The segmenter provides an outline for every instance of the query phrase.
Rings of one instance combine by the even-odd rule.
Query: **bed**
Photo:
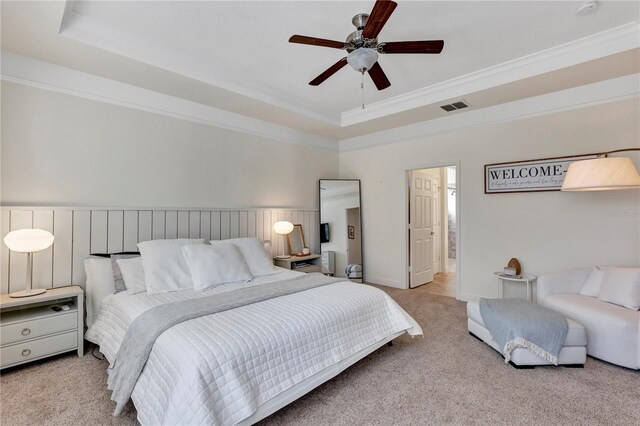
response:
[[[275,298],[183,322],[172,327],[158,337],[131,395],[142,425],[161,424],[252,424],[268,416],[331,378],[386,343],[405,333],[415,336],[423,334],[420,326],[384,292],[375,287],[343,281]],[[142,293],[131,295],[126,292],[101,297],[99,289],[87,288],[88,302],[100,307],[96,319],[86,333],[86,338],[97,345],[111,365],[114,360],[129,326],[142,313],[156,306],[233,291],[240,287],[257,286],[293,278],[303,274],[279,268],[276,274],[255,278],[252,282],[224,284],[203,292],[190,290],[158,294]]]

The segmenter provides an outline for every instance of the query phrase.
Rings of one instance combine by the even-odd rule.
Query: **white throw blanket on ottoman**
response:
[[[586,351],[587,337],[585,328],[577,322],[569,318],[566,318],[568,330],[561,348],[557,356],[557,365],[576,367],[583,366],[586,361]],[[502,355],[506,344],[499,344],[491,334],[484,321],[480,311],[480,307],[478,302],[471,302],[467,303],[468,327],[469,334],[477,338],[493,348]],[[549,365],[555,364],[537,355],[526,347],[515,345],[511,350],[509,357],[510,359],[509,363],[517,368],[533,368],[534,366]]]
[[[491,299],[481,298],[479,303],[481,315],[484,323],[492,336],[498,343],[501,348],[506,362],[510,361],[512,351],[517,347],[524,347],[543,359],[558,366],[558,356],[565,340],[568,330],[567,320],[560,314],[550,310],[521,299]]]

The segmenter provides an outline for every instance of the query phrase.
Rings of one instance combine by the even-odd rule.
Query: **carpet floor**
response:
[[[589,358],[584,370],[540,366],[533,370],[517,370],[505,364],[497,352],[467,334],[465,304],[454,299],[430,294],[423,287],[407,291],[384,288],[423,326],[424,338],[411,339],[407,335],[397,339],[392,347],[385,346],[362,360],[338,376],[261,422],[260,426],[293,425],[326,425],[523,424],[574,425],[593,424],[640,425],[640,373]],[[67,354],[3,372],[0,376],[0,422],[4,425],[73,425],[105,424],[122,425],[136,424],[136,412],[131,402],[121,417],[112,418],[113,404],[105,387],[107,363],[88,354],[81,358]]]

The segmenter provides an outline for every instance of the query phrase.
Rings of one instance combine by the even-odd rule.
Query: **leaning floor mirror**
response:
[[[353,281],[362,282],[364,275],[362,253],[361,209],[360,180],[336,179],[323,179],[319,181],[320,215],[320,236],[323,272],[338,277],[345,277]]]

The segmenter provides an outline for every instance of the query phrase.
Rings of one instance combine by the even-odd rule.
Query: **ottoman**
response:
[[[568,318],[568,332],[563,346],[560,351],[558,358],[558,364],[567,367],[582,368],[586,360],[586,346],[587,340],[586,331],[582,325]],[[467,304],[468,326],[469,334],[484,342],[502,354],[502,350],[491,336],[489,332],[486,328],[482,319],[478,302],[470,302]],[[510,364],[517,368],[535,368],[535,366],[548,365],[554,365],[539,357],[525,348],[518,347],[512,351]]]

